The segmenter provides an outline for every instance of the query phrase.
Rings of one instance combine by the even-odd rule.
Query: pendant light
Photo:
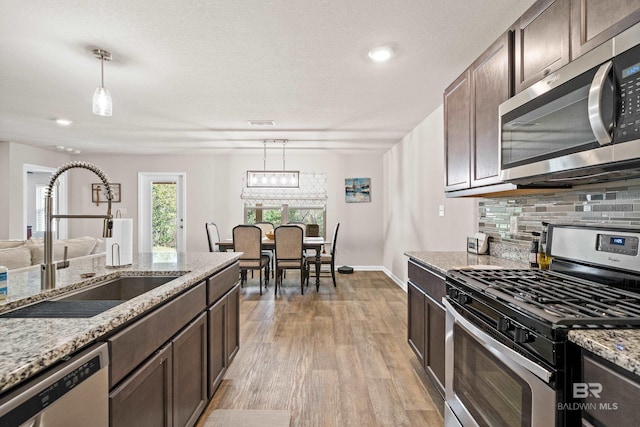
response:
[[[95,91],[93,96],[92,109],[93,113],[100,116],[112,116],[112,99],[108,90],[104,86],[104,61],[112,61],[112,54],[108,51],[97,48],[93,49],[93,53],[96,58],[100,59],[101,63],[101,85]]]
[[[285,147],[287,140],[272,140],[273,143],[282,142],[282,171],[266,170],[266,162],[267,140],[263,140],[263,170],[259,171],[251,170],[247,171],[247,187],[268,188],[299,188],[299,171],[286,170],[286,166]]]

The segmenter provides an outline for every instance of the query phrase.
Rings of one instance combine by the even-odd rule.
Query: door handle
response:
[[[590,125],[599,144],[604,145],[612,142],[612,136],[608,128],[603,121],[601,108],[601,104],[603,89],[608,75],[612,67],[612,61],[609,61],[602,65],[595,74],[590,87],[588,97],[588,114]]]

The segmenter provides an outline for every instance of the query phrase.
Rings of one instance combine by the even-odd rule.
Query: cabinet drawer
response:
[[[221,297],[227,293],[239,280],[239,263],[235,263],[208,279],[207,284],[207,305],[210,305],[214,303]]]
[[[440,305],[443,297],[446,295],[446,290],[445,279],[410,260],[408,263],[408,277],[418,288],[428,295]]]
[[[205,309],[206,294],[205,283],[203,282],[178,297],[147,315],[135,323],[108,339],[110,354],[110,388],[115,385],[174,335],[199,313]]]

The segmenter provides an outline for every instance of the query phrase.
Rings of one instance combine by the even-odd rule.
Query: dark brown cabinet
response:
[[[204,312],[140,367],[134,370],[121,385],[110,393],[110,426],[193,426],[204,409],[207,401],[206,388],[206,327]]]
[[[636,23],[640,21],[640,0],[571,0],[571,36],[572,60],[578,57],[611,38]]]
[[[202,314],[175,337],[171,340],[172,348],[172,359],[173,375],[171,391],[173,398],[173,426],[193,426],[204,409],[208,400],[206,385],[207,373],[207,336],[206,313]]]
[[[408,300],[408,342],[423,366],[428,376],[444,400],[445,368],[445,324],[446,312],[441,302],[445,294],[445,279],[434,272],[410,260],[409,265]]]
[[[239,349],[239,266],[236,262],[202,282],[198,283],[156,309],[145,314],[124,328],[105,338],[109,344],[110,360],[110,426],[166,426],[179,427],[195,425]]]
[[[227,294],[208,309],[209,349],[208,370],[209,374],[208,395],[210,399],[220,384],[225,373],[239,349],[239,295],[240,285],[236,284]]]
[[[585,350],[582,356],[582,367],[583,371],[582,386],[573,389],[574,397],[579,399],[583,404],[583,426],[616,426],[637,425],[637,407],[640,396],[640,377],[613,364]]]
[[[511,66],[512,32],[507,32],[497,40],[459,77],[444,91],[445,151],[446,182],[445,191],[449,192],[500,183],[499,150],[499,123],[498,108],[501,103],[508,99],[512,92]]]
[[[512,44],[512,32],[507,32],[479,57],[471,66],[471,163],[471,187],[500,183],[499,146],[499,105],[510,97],[512,93],[512,82],[510,71]]]
[[[515,26],[515,92],[520,92],[570,62],[570,0],[543,0],[535,3],[517,22]]]
[[[172,393],[170,393],[172,376],[172,358],[171,343],[157,351],[157,352],[139,368],[132,373],[123,383],[111,392],[109,397],[110,405],[110,426],[125,427],[129,426],[142,427],[172,426]]]
[[[470,156],[470,109],[471,103],[470,96],[471,90],[469,69],[467,70],[444,91],[444,125],[445,133],[444,137],[445,149],[445,191],[451,191],[469,188],[470,184],[470,170],[469,166]]]

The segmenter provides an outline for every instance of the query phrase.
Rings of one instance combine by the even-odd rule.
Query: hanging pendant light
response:
[[[104,86],[104,61],[111,61],[112,57],[111,53],[102,49],[97,48],[93,49],[93,53],[96,58],[100,59],[101,63],[101,86],[96,89],[93,96],[92,109],[93,113],[100,116],[112,116],[112,99],[108,90]]]
[[[282,159],[283,163],[281,171],[270,170],[266,170],[266,160],[267,140],[263,140],[263,170],[259,171],[251,170],[247,171],[247,187],[268,188],[299,188],[299,171],[286,170],[286,166],[285,147],[287,140],[271,140],[275,143],[282,141]]]

